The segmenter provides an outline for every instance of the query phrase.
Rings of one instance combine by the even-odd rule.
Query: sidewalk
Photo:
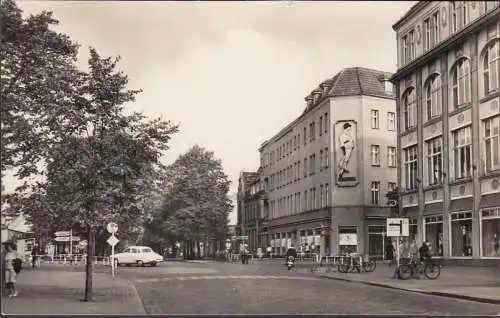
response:
[[[362,272],[360,275],[357,272],[344,274],[336,272],[324,273],[316,273],[316,276],[326,278],[360,283],[414,292],[430,294],[455,298],[465,299],[489,303],[500,304],[500,268],[496,267],[453,267],[447,266],[442,268],[440,277],[435,280],[429,280],[423,274],[420,279],[400,280],[392,278],[395,268],[393,267],[389,268],[386,263],[378,262],[375,272],[371,273]]]
[[[132,282],[121,278],[113,278],[107,274],[94,274],[93,281],[93,302],[83,302],[85,286],[85,273],[62,271],[46,271],[40,269],[35,271],[23,270],[17,278],[17,288],[20,296],[13,298],[2,297],[2,314],[19,314],[28,315],[32,314],[61,315],[109,314],[116,315],[133,314],[137,315],[146,314],[143,305]]]

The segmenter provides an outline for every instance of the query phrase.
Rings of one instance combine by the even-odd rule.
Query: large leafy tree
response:
[[[81,83],[81,73],[74,67],[79,47],[66,35],[54,31],[49,28],[59,23],[48,11],[23,19],[21,12],[13,0],[1,0],[0,5],[0,49],[1,67],[0,92],[1,106],[0,110],[1,130],[1,164],[0,168],[2,175],[8,168],[19,167],[17,175],[21,180],[34,174],[40,174],[39,168],[45,156],[50,150],[50,144],[59,141],[66,132],[80,129],[81,125],[77,116],[75,100],[79,94],[78,89]]]
[[[50,233],[54,225],[67,227],[76,224],[88,233],[88,256],[94,255],[94,237],[107,221],[112,220],[121,224],[126,231],[134,232],[142,221],[142,204],[148,195],[154,175],[161,167],[159,160],[163,152],[167,150],[171,135],[178,131],[178,127],[160,118],[149,120],[141,113],[125,114],[124,107],[135,99],[140,90],[127,90],[128,77],[115,69],[120,58],[101,58],[95,49],[90,49],[89,72],[78,71],[75,65],[78,46],[65,35],[57,33],[49,28],[58,22],[47,12],[24,19],[14,1],[6,0],[1,2],[0,12],[1,34],[1,137],[2,173],[8,168],[18,168],[17,178],[28,181],[32,175],[43,175],[42,180],[20,187],[16,195],[7,197],[11,207],[27,213],[30,220],[40,233]],[[85,299],[92,300],[92,262],[87,262],[87,279]]]
[[[208,239],[225,239],[227,231],[228,215],[232,209],[232,203],[228,196],[230,182],[222,167],[221,161],[215,158],[214,153],[196,145],[183,154],[169,167],[170,185],[165,191],[161,206],[148,226],[148,230],[162,236],[169,241],[178,240],[188,241],[190,245]]]

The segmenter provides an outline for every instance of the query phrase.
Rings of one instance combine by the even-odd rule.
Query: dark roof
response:
[[[305,98],[307,107],[301,115],[272,137],[264,142],[259,149],[260,150],[270,142],[280,138],[284,135],[309,111],[328,97],[360,96],[364,95],[390,99],[395,99],[394,89],[392,93],[385,90],[384,80],[388,82],[393,75],[392,73],[361,67],[353,67],[343,69],[332,77],[324,81],[308,95]],[[315,94],[319,95],[320,99],[314,100],[313,95]],[[325,94],[322,93],[322,87],[328,88]]]
[[[257,172],[242,172],[242,176],[243,180],[242,180],[245,185],[248,185],[254,182],[259,179],[260,179],[260,174]]]
[[[366,95],[388,98],[394,98],[394,93],[388,93],[385,89],[385,85],[383,81],[391,78],[392,74],[391,73],[360,67],[354,67],[352,68],[346,68],[341,71],[332,78],[333,85],[327,95],[330,97],[353,96]]]
[[[401,24],[403,22],[408,18],[417,12],[426,5],[427,5],[429,1],[419,1],[411,7],[406,13],[403,17],[402,17],[392,26],[393,30],[397,30]]]

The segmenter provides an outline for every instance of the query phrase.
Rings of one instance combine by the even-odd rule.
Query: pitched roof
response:
[[[368,95],[389,98],[394,98],[394,94],[386,91],[383,80],[388,80],[392,75],[391,73],[360,67],[354,67],[350,68],[346,68],[335,75],[332,79],[333,85],[327,95],[330,97],[351,96]]]

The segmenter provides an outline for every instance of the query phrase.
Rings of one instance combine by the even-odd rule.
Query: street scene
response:
[[[500,315],[500,18],[500,1],[227,2],[197,1],[100,2],[0,1],[1,66],[0,94],[1,128],[1,171],[2,313],[26,315],[197,315],[346,314],[375,315]]]

